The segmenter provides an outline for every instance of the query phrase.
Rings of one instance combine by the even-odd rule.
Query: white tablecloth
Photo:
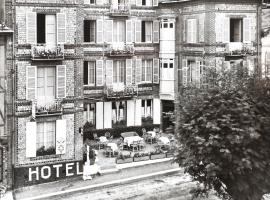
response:
[[[114,152],[118,150],[117,144],[115,143],[108,143],[107,146],[110,146],[113,151]]]
[[[163,144],[168,145],[170,144],[170,140],[166,137],[163,136],[158,139],[163,143]]]
[[[129,146],[134,142],[139,141],[143,141],[143,138],[142,138],[138,136],[132,136],[130,137],[126,137],[124,138],[124,142],[127,143],[128,147]]]
[[[96,164],[92,165],[88,165],[90,164],[86,162],[86,163],[83,167],[83,179],[85,180],[92,179],[91,175],[97,174],[99,172],[100,174],[100,167]]]
[[[154,131],[150,131],[146,132],[150,135],[151,135],[152,139],[153,138],[156,136],[156,132]]]
[[[106,137],[104,136],[102,136],[99,138],[100,142],[107,142],[108,141]]]

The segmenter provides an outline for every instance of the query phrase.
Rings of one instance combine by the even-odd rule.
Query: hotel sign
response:
[[[14,170],[16,179],[15,183],[15,187],[17,188],[21,187],[26,186],[43,183],[55,181],[62,179],[68,178],[70,177],[79,176],[83,174],[83,162],[81,161],[72,161],[74,162],[59,163],[44,165],[38,166],[34,166],[19,168],[15,168]]]

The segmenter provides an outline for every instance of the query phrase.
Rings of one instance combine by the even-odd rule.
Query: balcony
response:
[[[32,111],[32,116],[34,111],[35,113],[35,115],[38,116],[42,116],[47,115],[45,116],[54,115],[61,115],[63,110],[62,107],[62,101],[60,100],[54,100],[54,101],[43,103],[38,103],[35,101],[31,103],[33,103],[32,106],[33,106]]]
[[[246,44],[239,42],[233,42],[226,44],[225,50],[225,54],[229,56],[243,56],[247,54],[253,54],[255,50],[255,49],[252,43],[250,44]]]
[[[130,5],[126,4],[111,4],[110,9],[110,15],[116,17],[128,17],[130,14]]]
[[[134,44],[119,43],[115,43],[110,45],[109,46],[107,50],[107,55],[111,57],[115,57],[128,56],[133,56],[135,52],[135,49]]]
[[[33,60],[63,60],[64,58],[64,45],[57,45],[39,44],[37,45],[32,45],[31,50],[32,61]]]
[[[106,97],[109,99],[121,99],[130,98],[136,96],[138,96],[138,86],[134,85],[129,85],[129,86],[122,84],[115,84],[111,86],[108,86],[105,91]]]

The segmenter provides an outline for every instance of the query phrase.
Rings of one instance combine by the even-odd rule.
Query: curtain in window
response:
[[[125,42],[125,32],[126,28],[125,25],[125,21],[114,21],[113,24],[113,30],[114,28],[113,36],[114,42]]]
[[[88,69],[89,77],[89,85],[94,85],[95,83],[95,62],[89,62],[88,67],[89,65],[89,71]]]
[[[47,122],[37,123],[37,127],[36,144],[37,149],[38,149],[44,146],[46,150],[47,149],[51,147],[55,147],[55,123],[54,121],[52,122]]]
[[[146,81],[152,82],[152,67],[153,63],[152,65],[152,60],[147,60],[146,63]]]

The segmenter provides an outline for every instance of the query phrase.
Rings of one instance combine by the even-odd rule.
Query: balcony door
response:
[[[54,101],[55,97],[55,93],[56,77],[55,67],[38,67],[37,70],[37,102],[38,106],[42,106],[51,105]]]

